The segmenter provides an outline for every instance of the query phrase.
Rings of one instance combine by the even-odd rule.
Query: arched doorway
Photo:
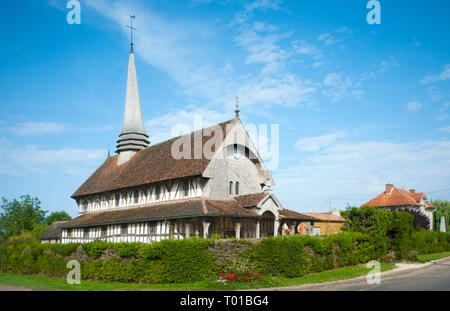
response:
[[[262,218],[260,224],[260,238],[272,236],[274,235],[274,233],[275,216],[272,212],[268,211],[267,211],[262,214]]]

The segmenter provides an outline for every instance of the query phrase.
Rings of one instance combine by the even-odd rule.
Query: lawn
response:
[[[124,283],[111,283],[88,281],[83,281],[78,285],[69,285],[65,280],[33,275],[25,275],[4,273],[0,273],[0,284],[40,290],[75,291],[108,290],[228,290],[275,287],[327,282],[353,278],[367,274],[370,270],[364,265],[356,265],[322,272],[297,278],[286,278],[264,277],[261,281],[257,281],[244,283],[232,283],[226,284],[212,280],[206,280],[198,282],[178,284],[146,284]],[[381,271],[386,271],[394,268],[396,264],[390,263],[381,263]]]
[[[428,254],[424,254],[418,255],[417,260],[418,261],[424,263],[433,260],[442,259],[440,258],[450,257],[450,251],[446,251],[448,252],[436,253]]]

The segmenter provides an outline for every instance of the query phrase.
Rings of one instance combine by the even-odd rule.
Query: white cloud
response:
[[[450,79],[450,64],[446,64],[444,67],[442,72],[436,75],[429,75],[423,78],[421,81],[422,84],[427,84],[440,81],[444,81]]]
[[[111,125],[88,127],[76,127],[72,125],[64,123],[48,122],[35,122],[29,121],[27,122],[23,122],[6,128],[7,131],[16,136],[39,136],[44,135],[59,134],[65,132],[100,132],[109,131],[115,128]]]
[[[329,97],[332,102],[336,102],[349,95],[351,95],[356,98],[360,98],[363,93],[359,90],[354,89],[359,85],[353,83],[350,77],[345,77],[341,74],[333,72],[335,73],[330,73],[325,76],[323,83],[323,94],[328,97]]]
[[[322,50],[317,47],[314,45],[310,44],[305,41],[302,40],[294,43],[294,48],[298,54],[300,54],[312,56],[316,58],[322,57]]]
[[[267,9],[278,10],[280,9],[280,5],[282,2],[282,0],[256,0],[251,3],[245,5],[246,12],[247,11],[252,11],[258,9]]]
[[[345,137],[345,133],[341,131],[336,132],[320,136],[305,138],[300,139],[296,142],[295,146],[298,150],[302,151],[313,152],[318,151],[324,147],[326,147],[334,143],[339,139]]]
[[[286,74],[282,77],[258,77],[242,86],[238,90],[238,94],[244,99],[246,103],[274,105],[289,107],[300,105],[307,105],[313,101],[313,97],[312,97],[316,90],[316,86],[309,81],[305,81],[294,75]]]
[[[285,208],[293,209],[301,211],[328,210],[328,205],[326,201],[329,197],[355,199],[360,200],[334,201],[331,207],[344,208],[347,203],[360,205],[383,191],[385,183],[390,182],[397,186],[413,187],[422,191],[430,191],[444,188],[449,185],[450,167],[450,141],[446,140],[420,141],[415,141],[404,143],[398,143],[378,141],[353,142],[334,140],[336,142],[322,148],[306,157],[300,157],[291,165],[285,165],[286,169],[275,171],[274,178],[277,183],[276,192]]]
[[[198,43],[193,39],[192,34],[207,29],[214,32],[214,28],[200,20],[174,20],[160,14],[146,7],[145,9],[135,2],[128,2],[93,0],[87,0],[83,2],[111,21],[122,30],[124,36],[129,37],[129,30],[126,26],[129,22],[129,12],[140,12],[139,17],[135,22],[139,31],[135,33],[136,41],[135,50],[137,55],[142,58],[149,64],[170,75],[184,90],[187,95],[208,100],[223,96],[224,88],[228,85],[226,77],[219,73],[220,69],[208,63],[209,51],[208,41]]]
[[[92,171],[102,158],[106,159],[107,151],[103,149],[97,149],[91,150],[87,149],[67,148],[52,150],[45,150],[35,145],[15,145],[11,142],[5,139],[0,139],[0,175],[27,175],[31,173],[40,174],[45,174],[57,172],[62,172],[66,174],[77,175],[85,175],[93,172]]]
[[[257,30],[251,29],[246,29],[239,35],[235,39],[236,42],[247,51],[250,53],[246,60],[247,63],[268,63],[283,60],[289,57],[289,53],[285,50],[281,49],[277,43],[281,39],[289,37],[290,34],[286,33],[280,34],[263,35],[259,34]]]
[[[448,127],[440,128],[439,131],[443,132],[450,133],[450,126],[446,126]]]
[[[412,112],[416,112],[422,109],[423,105],[421,103],[415,102],[408,102],[406,106],[408,110]]]
[[[48,122],[23,122],[7,128],[13,135],[24,136],[29,136],[27,135],[35,136],[51,134],[57,134],[65,131],[70,127],[66,124],[52,122],[46,123]]]
[[[231,114],[224,112],[220,112],[204,107],[197,108],[193,108],[174,111],[152,119],[145,121],[145,125],[148,133],[149,133],[151,143],[153,144],[161,142],[176,136],[219,123],[229,119]]]
[[[332,45],[337,43],[341,41],[340,39],[337,39],[329,33],[322,33],[324,34],[320,34],[317,38],[317,40],[322,42],[326,45]]]

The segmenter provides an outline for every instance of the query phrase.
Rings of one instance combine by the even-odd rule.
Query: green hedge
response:
[[[186,282],[197,281],[217,274],[220,267],[216,264],[212,255],[206,251],[207,247],[213,245],[214,241],[193,238],[182,240],[167,240],[157,243],[150,244],[136,243],[110,243],[99,241],[86,244],[22,244],[0,245],[0,271],[30,274],[40,274],[55,277],[64,278],[68,271],[66,264],[69,259],[80,259],[82,279],[100,280],[116,282],[130,282],[163,283]],[[112,254],[101,257],[108,250],[115,250]],[[82,250],[80,255],[80,245]]]
[[[273,237],[264,239],[257,245],[247,251],[247,255],[252,262],[255,262],[258,271],[271,275],[289,277],[298,277],[309,273],[322,271],[334,268],[360,263],[379,258],[384,252],[384,248],[380,247],[374,246],[368,234],[352,232],[344,232],[333,235],[318,237],[298,235],[291,236]]]
[[[389,226],[380,226],[379,220],[387,220],[383,215],[381,218],[373,217],[373,223],[377,228],[368,229],[363,232],[348,231],[326,236],[306,236],[300,235],[265,238],[255,243],[232,240],[219,242],[215,240],[194,238],[182,240],[166,240],[152,244],[134,243],[108,243],[99,241],[86,244],[0,244],[0,271],[28,274],[38,274],[52,277],[65,278],[68,271],[66,265],[68,260],[75,259],[80,260],[82,280],[101,280],[111,282],[179,283],[198,281],[206,278],[217,279],[218,271],[236,272],[247,269],[273,276],[297,277],[312,273],[365,262],[374,259],[385,259],[394,251],[407,259],[413,259],[419,254],[442,252],[450,250],[450,233],[431,232],[422,230],[412,232],[405,225],[409,218],[399,213],[389,218]],[[226,257],[226,260],[218,260],[218,256]]]

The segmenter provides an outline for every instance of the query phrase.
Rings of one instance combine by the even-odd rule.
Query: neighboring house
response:
[[[313,217],[285,209],[272,192],[273,180],[240,119],[238,106],[234,119],[156,144],[151,145],[143,123],[133,49],[130,50],[125,109],[123,124],[117,143],[117,156],[110,156],[71,196],[78,203],[79,217],[62,224],[62,243],[76,242],[83,243],[101,239],[112,242],[150,242],[173,238],[180,239],[195,236],[205,237],[215,234],[225,237],[248,238],[258,238],[278,235],[282,225],[286,223],[294,235],[297,224],[302,221],[315,221]]]
[[[41,240],[41,243],[50,243],[52,244],[61,243],[61,239],[62,233],[61,226],[67,222],[68,221],[56,221],[51,224],[43,234],[38,237],[39,240]]]
[[[332,212],[316,213],[303,213],[306,215],[314,217],[319,220],[314,222],[314,229],[319,235],[332,234],[337,233],[341,231],[341,227],[346,223],[344,218],[340,216],[340,210],[332,210]]]
[[[427,197],[424,192],[416,192],[414,188],[407,191],[403,189],[395,187],[391,184],[386,184],[384,192],[367,202],[360,207],[366,206],[379,207],[387,207],[406,208],[415,210],[419,211],[427,217],[429,221],[430,226],[429,230],[433,230],[433,212],[436,207],[429,202]]]

